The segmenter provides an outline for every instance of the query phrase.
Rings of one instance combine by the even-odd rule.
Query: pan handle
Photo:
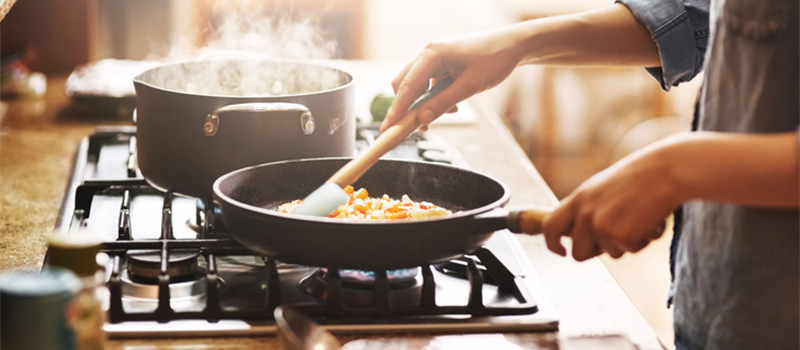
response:
[[[508,214],[506,218],[506,224],[509,231],[516,233],[538,234],[542,232],[542,226],[544,221],[552,214],[556,207],[536,207],[519,211],[514,211]],[[656,232],[663,233],[667,226],[667,218],[656,228]]]
[[[533,207],[523,210],[513,211],[509,213],[506,209],[500,208],[496,208],[487,212],[474,216],[470,225],[471,231],[481,233],[490,232],[507,228],[510,232],[517,233],[537,234],[542,232],[542,225],[546,218],[557,208],[553,207]]]
[[[518,211],[514,211],[508,214],[506,218],[506,223],[507,227],[511,232],[518,233],[537,234],[542,232],[542,227],[543,223],[553,212],[557,208],[553,207],[535,207]]]
[[[219,129],[221,122],[221,115],[231,112],[260,113],[296,112],[298,115],[298,123],[300,128],[304,135],[309,135],[313,133],[316,125],[313,117],[308,107],[298,103],[278,102],[252,102],[250,103],[244,103],[228,105],[218,108],[211,113],[207,115],[203,123],[203,133],[209,137],[214,137]]]

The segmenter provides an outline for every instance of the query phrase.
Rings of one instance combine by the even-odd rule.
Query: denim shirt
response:
[[[708,0],[676,0],[664,1],[642,0],[616,0],[627,6],[637,20],[647,28],[659,48],[662,67],[645,68],[646,70],[658,80],[664,90],[683,82],[688,82],[702,70],[709,33],[709,5]]]
[[[693,200],[683,206],[680,237],[675,256],[675,269],[673,289],[676,349],[799,349],[800,342],[800,209],[759,208]],[[800,124],[800,58],[798,16],[798,0],[722,0],[709,2],[692,0],[651,1],[647,0],[620,0],[650,32],[658,46],[662,67],[647,68],[665,90],[690,79],[703,68],[704,82],[699,102],[698,130],[744,133],[761,133],[798,132]]]

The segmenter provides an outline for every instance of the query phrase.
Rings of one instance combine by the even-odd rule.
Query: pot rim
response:
[[[203,61],[185,61],[173,62],[157,66],[149,69],[137,75],[133,79],[134,85],[140,85],[147,86],[153,89],[176,94],[191,96],[199,96],[230,99],[236,100],[239,99],[244,100],[263,99],[267,100],[320,95],[346,89],[355,84],[355,77],[348,71],[333,65],[326,61],[307,59],[273,59],[265,58],[263,59],[222,59]],[[281,63],[289,63],[313,66],[330,69],[344,75],[348,79],[345,83],[330,89],[294,94],[289,94],[273,96],[261,96],[249,95],[245,96],[218,94],[196,93],[163,87],[146,81],[146,80],[142,77],[156,70],[166,69],[168,67],[178,66],[190,64],[200,64],[221,61],[226,61],[230,62],[239,61],[251,61]]]

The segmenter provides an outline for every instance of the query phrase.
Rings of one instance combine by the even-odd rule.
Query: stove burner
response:
[[[122,301],[124,308],[130,312],[153,312],[157,309],[159,301],[159,287],[158,278],[161,268],[161,252],[157,250],[129,250],[126,254],[128,268],[120,273]],[[205,303],[207,286],[206,269],[199,265],[199,253],[195,251],[170,251],[167,272],[169,276],[169,303],[171,308],[176,311],[201,311]],[[225,284],[220,278],[220,286]]]
[[[375,281],[375,273],[372,271],[368,271],[349,269],[341,269],[339,274],[345,287],[372,289]],[[419,273],[419,267],[414,268],[409,268],[386,271],[388,283],[391,289],[398,289],[405,288],[416,283],[416,277]],[[327,279],[327,268],[320,268],[323,274],[323,278]]]
[[[120,277],[121,279],[122,302],[125,310],[129,312],[153,312],[157,309],[159,297],[159,286],[155,284],[141,283],[133,281],[129,272],[124,270]],[[207,283],[205,277],[196,280],[172,283],[169,284],[170,298],[169,302],[172,309],[176,311],[201,311],[205,304],[205,297]]]
[[[137,298],[146,299],[151,299],[156,303],[158,299],[158,285],[138,282],[134,281],[130,273],[124,271],[120,277],[123,284],[122,290],[124,295]],[[180,282],[170,283],[170,298],[177,299],[200,296],[205,293],[206,285],[206,281],[204,277],[196,280]]]
[[[161,252],[157,250],[129,250],[126,254],[128,263],[127,268],[131,280],[138,283],[151,284],[157,284],[161,266]],[[168,273],[171,282],[183,282],[196,280],[202,271],[198,265],[198,259],[199,253],[192,251],[173,251],[168,254]]]
[[[341,283],[342,301],[344,305],[357,306],[368,306],[373,304],[375,300],[375,289],[379,287],[375,280],[375,272],[355,270],[340,270],[339,282]],[[403,269],[387,271],[386,275],[388,284],[390,305],[415,305],[419,303],[422,284],[418,268]],[[322,301],[328,301],[328,287],[330,283],[337,284],[326,268],[321,268],[299,281],[298,287],[310,296]]]

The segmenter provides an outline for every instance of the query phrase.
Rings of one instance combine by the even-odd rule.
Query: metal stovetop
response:
[[[76,154],[75,164],[56,228],[66,233],[87,228],[104,238],[103,250],[108,257],[107,269],[109,321],[104,327],[112,337],[263,334],[276,332],[271,310],[278,305],[292,306],[312,316],[333,332],[484,332],[554,330],[559,326],[554,309],[544,293],[535,272],[514,236],[506,231],[498,231],[479,252],[441,266],[415,267],[412,279],[401,284],[388,284],[393,273],[375,272],[370,276],[375,282],[367,287],[353,285],[349,278],[354,272],[333,270],[327,272],[328,279],[317,278],[323,274],[318,268],[288,264],[254,255],[228,236],[214,206],[197,199],[160,192],[147,184],[135,165],[135,127],[102,128],[83,141]],[[143,249],[174,256],[189,252],[197,262],[196,280],[178,281],[161,276],[150,281],[132,281],[128,273],[128,251]],[[386,157],[449,162],[460,166],[463,161],[443,144],[418,134]],[[365,145],[375,134],[374,130],[361,129],[358,144]]]

